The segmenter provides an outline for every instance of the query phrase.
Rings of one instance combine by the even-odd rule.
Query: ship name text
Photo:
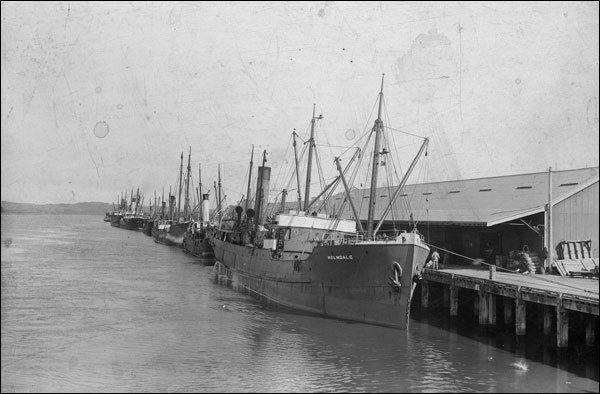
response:
[[[328,258],[328,260],[352,260],[354,256],[350,255],[329,255]]]

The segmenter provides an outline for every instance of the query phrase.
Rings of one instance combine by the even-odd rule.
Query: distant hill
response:
[[[72,214],[104,215],[106,211],[113,211],[112,204],[97,202],[85,202],[70,204],[41,204],[19,203],[5,201],[1,201],[1,210],[2,214],[55,214],[57,215]]]

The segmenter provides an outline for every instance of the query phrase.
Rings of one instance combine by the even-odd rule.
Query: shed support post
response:
[[[450,316],[454,317],[458,315],[458,287],[454,286],[451,285],[449,289],[450,293]]]
[[[504,298],[504,322],[505,324],[509,324],[512,322],[513,318],[513,314],[514,302],[512,299],[508,298]]]
[[[543,323],[543,330],[544,335],[549,335],[551,334],[552,322],[552,316],[553,308],[552,308],[548,306],[544,306]]]
[[[445,308],[449,305],[450,301],[450,291],[449,286],[444,286],[443,291],[443,307]]]
[[[515,301],[515,331],[516,335],[526,335],[526,303],[521,297],[521,289],[519,288],[517,293],[517,297]]]
[[[496,325],[496,295],[491,293],[487,293],[488,314],[488,323],[491,325]]]
[[[595,332],[597,325],[597,319],[593,316],[589,316],[587,317],[586,326],[586,345],[591,346],[593,346],[595,342],[596,338],[595,337]]]
[[[422,280],[421,285],[421,305],[423,309],[427,309],[429,305],[429,285],[428,281],[424,280]]]
[[[568,314],[568,310],[562,306],[562,300],[559,300],[559,303],[556,308],[557,322],[557,347],[560,348],[568,347],[568,333],[569,325]]]
[[[488,324],[488,318],[489,314],[488,305],[488,301],[487,296],[489,295],[485,293],[484,290],[480,290],[478,294],[479,313],[478,316],[479,323],[480,325],[484,325]]]

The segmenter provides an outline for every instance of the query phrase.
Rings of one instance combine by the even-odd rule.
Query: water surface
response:
[[[478,338],[413,319],[408,332],[297,313],[267,305],[253,297],[217,283],[212,268],[203,265],[177,248],[154,243],[152,238],[138,232],[112,227],[99,216],[2,215],[1,302],[1,392],[192,392],[297,392],[301,391],[408,392],[599,392],[597,372],[574,371],[523,356]]]

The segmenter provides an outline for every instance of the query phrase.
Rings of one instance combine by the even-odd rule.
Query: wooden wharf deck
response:
[[[431,282],[443,285],[444,304],[449,306],[449,316],[457,316],[458,308],[459,289],[467,289],[476,292],[474,311],[478,318],[480,325],[496,325],[497,297],[501,297],[504,304],[504,323],[512,323],[514,318],[516,335],[526,335],[526,302],[544,305],[544,334],[549,335],[554,317],[556,321],[557,347],[568,347],[569,311],[574,311],[586,314],[586,344],[591,345],[596,341],[599,311],[599,279],[563,277],[552,275],[509,273],[496,271],[496,266],[491,266],[487,269],[465,268],[427,269],[423,271],[421,286],[421,307],[428,309]]]

